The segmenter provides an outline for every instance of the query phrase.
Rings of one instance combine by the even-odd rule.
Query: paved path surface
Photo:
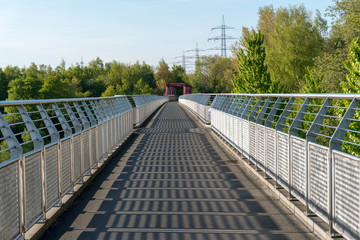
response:
[[[228,153],[211,133],[210,128],[204,128],[175,102],[169,102],[145,128],[139,129],[126,148],[117,155],[72,206],[60,218],[42,238],[47,239],[151,239],[177,240],[188,239],[198,240],[269,239],[316,239],[290,212],[281,207],[277,201],[250,175],[234,163],[235,157]]]

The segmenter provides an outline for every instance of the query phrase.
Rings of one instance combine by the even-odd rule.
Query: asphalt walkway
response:
[[[42,239],[113,239],[180,240],[184,239],[205,240],[268,239],[315,239],[314,235],[307,229],[288,211],[282,207],[254,177],[241,168],[241,165],[235,164],[236,158],[225,150],[217,138],[211,133],[211,129],[203,126],[174,101],[166,104],[144,128],[138,129],[133,137],[121,152],[111,160],[102,173],[97,176],[87,189],[44,235]]]

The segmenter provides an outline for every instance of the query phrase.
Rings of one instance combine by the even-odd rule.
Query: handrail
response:
[[[82,184],[87,178],[97,170],[99,165],[108,159],[121,144],[133,132],[133,125],[143,121],[162,104],[168,101],[167,97],[145,95],[147,96],[131,96],[135,99],[140,98],[142,103],[133,108],[129,101],[128,96],[122,96],[91,98],[12,101],[0,101],[0,225],[0,239],[10,239],[25,238],[26,233],[41,219],[43,223],[48,219],[49,211],[55,206],[62,206],[65,195],[73,193],[76,185]],[[139,115],[138,119],[133,118],[135,111]]]
[[[329,224],[329,231],[332,235],[335,229],[349,239],[360,239],[360,233],[360,157],[360,94],[211,94],[216,96],[213,101],[208,112],[211,113],[211,128],[237,149],[243,155],[264,171],[265,175],[274,178],[277,185],[287,189],[290,198],[296,197],[305,205],[307,213],[314,212]],[[181,96],[179,101],[183,103],[198,115],[203,114],[201,109],[207,105],[200,103],[199,97],[210,96],[210,94],[192,94]]]

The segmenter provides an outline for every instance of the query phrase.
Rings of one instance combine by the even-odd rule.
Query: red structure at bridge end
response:
[[[181,87],[182,89],[183,87],[183,92],[182,90],[183,95],[190,94],[191,94],[192,90],[192,86],[184,83],[169,83],[167,84],[166,85],[166,89],[165,96],[173,96],[178,95],[177,92],[177,88]]]

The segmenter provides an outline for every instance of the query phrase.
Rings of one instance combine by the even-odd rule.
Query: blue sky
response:
[[[117,60],[126,63],[133,63],[138,60],[156,66],[162,57],[170,64],[181,59],[173,58],[182,55],[183,51],[195,48],[196,41],[200,49],[207,49],[217,45],[207,41],[207,37],[213,37],[220,34],[209,30],[213,27],[221,25],[221,17],[225,16],[226,25],[237,28],[226,33],[235,37],[241,36],[241,26],[256,27],[258,17],[257,12],[259,7],[272,4],[276,7],[304,3],[305,7],[314,12],[318,8],[323,14],[326,8],[334,3],[330,0],[306,0],[300,1],[272,0],[139,0],[33,0],[0,0],[0,67],[4,68],[6,65],[27,66],[32,62],[49,65],[55,67],[64,59],[67,66],[80,62],[82,56],[85,64],[98,56],[105,61]],[[217,51],[207,51],[202,54],[215,54]],[[188,53],[189,57],[194,53]]]

